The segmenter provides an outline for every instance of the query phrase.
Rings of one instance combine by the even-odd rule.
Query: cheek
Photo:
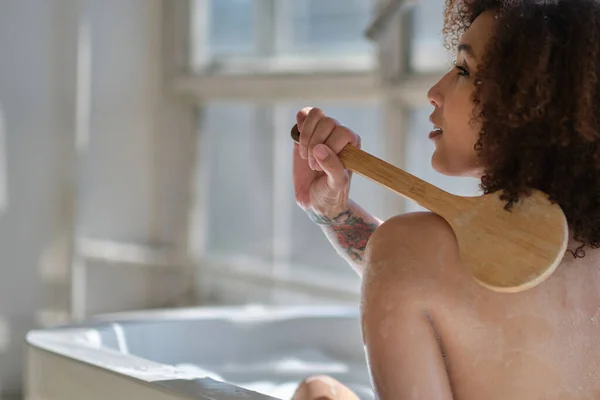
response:
[[[444,134],[440,141],[436,144],[436,149],[433,155],[432,162],[433,167],[439,172],[446,175],[459,176],[474,176],[479,164],[477,154],[474,148],[479,136],[480,124],[471,122],[473,107],[468,94],[457,93],[453,98],[446,98],[446,102],[444,108]]]
[[[474,151],[473,148],[479,136],[480,124],[472,121],[473,109],[473,105],[470,99],[470,93],[460,93],[457,97],[446,103],[445,112],[445,120],[448,126],[448,138],[452,140],[454,147],[458,147],[462,153]]]

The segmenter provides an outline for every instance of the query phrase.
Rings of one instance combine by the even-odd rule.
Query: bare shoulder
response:
[[[443,304],[439,296],[447,297],[444,289],[458,259],[456,239],[450,226],[440,217],[432,213],[422,212],[401,215],[385,221],[370,237],[365,254],[366,261],[361,298],[361,323],[364,341],[376,393],[380,399],[414,398],[414,393],[419,393],[420,398],[449,400],[453,397],[438,338],[432,323],[432,307],[436,304]]]
[[[378,229],[373,234],[374,239],[373,242],[376,243],[380,240],[385,239],[392,239],[399,234],[404,234],[408,237],[404,239],[411,240],[411,235],[423,236],[421,235],[434,236],[430,239],[441,240],[454,241],[454,234],[451,227],[442,217],[430,212],[413,212],[396,216],[384,221]]]
[[[444,219],[437,215],[429,212],[416,212],[396,216],[385,221],[372,235],[367,245],[366,254],[368,262],[376,264],[385,260],[387,265],[395,261],[399,264],[410,262],[438,263],[451,261],[458,257],[458,248],[455,235],[451,227]]]
[[[454,233],[450,226],[444,219],[437,215],[429,212],[416,212],[401,215],[388,219],[374,232],[369,240],[365,253],[366,267],[363,279],[363,288],[367,289],[368,285],[389,284],[398,289],[402,287],[413,296],[416,289],[422,291],[430,289],[439,294],[442,287],[464,284],[468,277],[465,272],[460,266],[458,247]]]

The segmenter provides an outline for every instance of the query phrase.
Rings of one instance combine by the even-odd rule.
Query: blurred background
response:
[[[382,11],[396,0],[0,0],[0,399],[19,399],[21,391],[25,333],[32,329],[83,320],[97,313],[156,308],[224,304],[359,304],[359,279],[331,247],[323,234],[294,203],[291,175],[292,144],[289,134],[297,111],[304,106],[317,106],[361,135],[365,150],[451,192],[462,194],[476,194],[476,181],[438,176],[429,165],[432,147],[428,140],[430,107],[424,94],[451,65],[441,45],[442,0],[421,0],[382,19]],[[351,190],[352,198],[381,219],[419,207],[356,175]],[[368,40],[365,33],[369,27],[377,28],[376,40]]]

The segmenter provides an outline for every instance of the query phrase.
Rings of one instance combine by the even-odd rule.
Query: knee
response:
[[[336,380],[330,377],[322,375],[318,375],[306,379],[302,381],[293,395],[291,400],[359,400],[359,398],[349,389]]]

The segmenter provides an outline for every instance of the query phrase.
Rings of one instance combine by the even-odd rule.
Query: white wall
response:
[[[64,35],[70,28],[68,22],[60,25],[59,20],[69,21],[69,15],[58,18],[57,12],[61,10],[57,2],[42,0],[33,1],[5,0],[0,3],[0,98],[6,126],[7,184],[9,202],[0,217],[0,251],[2,262],[0,266],[0,320],[3,326],[3,346],[0,350],[0,397],[18,393],[23,338],[27,330],[36,325],[36,314],[41,308],[68,309],[68,289],[66,277],[60,263],[66,261],[59,251],[53,251],[50,247],[60,248],[60,235],[63,228],[64,192],[67,142],[69,138],[70,114],[65,109],[72,100],[67,93],[72,85],[62,81],[66,71],[61,71],[61,63],[67,59],[65,48],[69,45]],[[54,262],[58,271],[44,275],[51,278],[44,282],[42,274]],[[57,256],[51,261],[50,252]]]
[[[24,334],[30,329],[67,319],[71,300],[69,277],[70,188],[74,178],[77,76],[77,36],[81,14],[90,22],[92,66],[90,101],[90,141],[81,161],[79,227],[85,237],[150,246],[160,245],[180,247],[182,238],[182,225],[185,220],[185,197],[182,192],[185,182],[185,140],[173,139],[190,132],[163,130],[174,116],[184,119],[189,116],[189,109],[162,95],[163,59],[161,34],[164,21],[161,0],[1,0],[0,5],[0,102],[6,127],[3,139],[7,160],[0,160],[7,169],[8,204],[0,212],[0,397],[17,396],[20,392]],[[87,286],[85,314],[161,305],[185,290],[183,269],[125,265],[114,260],[88,260],[84,280]]]
[[[88,147],[82,159],[80,230],[84,237],[102,241],[113,241],[169,249],[183,247],[187,207],[185,196],[187,182],[186,159],[193,156],[186,142],[193,119],[188,105],[180,104],[165,93],[163,78],[169,65],[163,62],[163,39],[165,20],[162,0],[86,0],[84,13],[90,20],[92,45],[90,137]],[[152,305],[162,305],[186,290],[180,270],[155,268],[149,273],[147,266],[124,266],[120,263],[87,260],[87,311],[91,313],[137,308]]]

